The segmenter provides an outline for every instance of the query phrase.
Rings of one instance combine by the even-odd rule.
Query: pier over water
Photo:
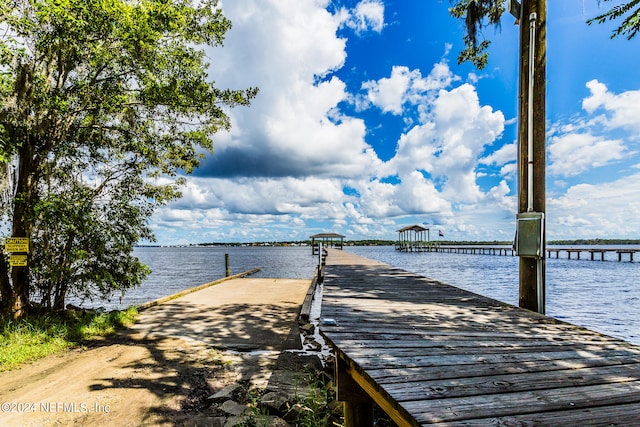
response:
[[[603,261],[608,260],[616,260],[619,262],[625,261],[634,262],[634,255],[640,252],[640,248],[633,247],[546,247],[547,257],[557,259],[561,258],[568,259],[586,259]],[[510,245],[444,245],[437,242],[420,242],[420,245],[414,243],[410,246],[397,244],[395,249],[407,252],[434,252],[487,255],[493,255],[516,256],[516,250]]]
[[[373,426],[372,407],[376,404],[400,426],[444,425],[448,426],[525,425],[575,426],[580,425],[636,425],[640,417],[640,347],[614,338],[522,309],[346,252],[329,251],[324,272],[321,332],[336,352],[336,374],[338,399],[345,402],[345,426]]]

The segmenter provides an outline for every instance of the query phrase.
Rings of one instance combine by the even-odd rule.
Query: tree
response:
[[[471,62],[479,69],[483,69],[486,65],[488,60],[488,48],[491,42],[487,39],[478,40],[483,28],[489,26],[499,26],[501,18],[505,11],[506,0],[451,0],[454,4],[450,9],[450,14],[455,17],[464,20],[465,26],[465,34],[463,38],[466,47],[458,55],[458,63]],[[612,32],[612,38],[624,35],[630,40],[640,32],[640,0],[631,0],[627,3],[615,6],[608,11],[587,21],[589,25],[596,23],[604,23],[611,20],[623,19],[622,23]],[[609,2],[614,0],[598,0],[598,2]]]
[[[474,64],[478,69],[482,70],[486,66],[488,59],[488,55],[487,50],[490,44],[490,40],[484,39],[479,43],[479,35],[486,26],[499,26],[501,18],[505,10],[505,2],[498,0],[457,0],[454,5],[449,10],[450,14],[455,17],[464,20],[465,28],[465,34],[463,38],[466,47],[459,53],[458,60],[459,64],[468,61]]]
[[[29,267],[8,267],[7,254],[0,255],[0,294],[4,311],[14,317],[23,316],[36,296],[48,307],[60,308],[69,292],[89,296],[107,296],[140,283],[148,271],[132,254],[134,244],[141,239],[154,239],[147,222],[154,208],[180,196],[178,174],[192,172],[206,151],[212,151],[214,133],[230,127],[226,108],[248,105],[258,92],[256,88],[238,90],[220,89],[208,80],[205,47],[221,45],[231,24],[212,0],[0,0],[0,13],[3,31],[0,41],[0,170],[0,193],[4,194],[0,213],[11,236],[30,238]]]
[[[589,25],[596,23],[603,23],[610,20],[623,19],[623,20],[619,27],[615,30],[613,32],[611,37],[614,38],[624,34],[628,40],[630,40],[637,35],[640,30],[640,0],[632,0],[625,4],[616,6],[604,13],[587,21]],[[612,0],[601,0],[607,2]]]

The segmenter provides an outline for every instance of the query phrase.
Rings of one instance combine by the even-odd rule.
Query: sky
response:
[[[187,177],[182,198],[158,209],[150,222],[160,244],[189,244],[211,242],[260,242],[305,240],[315,233],[336,232],[349,239],[397,239],[397,229],[414,223],[429,228],[432,240],[512,241],[514,236],[517,208],[516,152],[518,61],[518,30],[513,17],[506,12],[499,27],[483,29],[483,36],[491,41],[488,66],[480,72],[470,64],[457,65],[457,54],[462,48],[462,23],[449,15],[450,0],[222,0],[219,4],[233,25],[222,47],[207,49],[211,77],[219,87],[237,89],[257,86],[261,90],[251,106],[228,110],[233,129],[215,135],[213,153],[207,155],[199,169]],[[547,33],[547,239],[608,238],[640,238],[640,39],[610,38],[614,24],[587,26],[586,21],[617,2],[599,5],[597,0],[548,1]]]

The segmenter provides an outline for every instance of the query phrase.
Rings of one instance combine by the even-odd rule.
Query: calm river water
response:
[[[640,345],[640,262],[597,261],[547,258],[547,315],[626,340]],[[120,308],[153,300],[179,291],[224,277],[225,273],[224,254],[229,253],[231,273],[235,274],[258,267],[262,270],[253,277],[312,278],[317,261],[309,247],[171,247],[162,248],[142,247],[135,250],[135,255],[152,269],[152,273],[140,287],[132,290],[121,299],[117,296],[110,302],[96,301],[91,305],[109,308]],[[390,246],[377,247],[349,247],[344,249],[365,257],[382,261],[391,265],[514,305],[518,304],[518,257],[506,256],[439,253],[400,253]]]

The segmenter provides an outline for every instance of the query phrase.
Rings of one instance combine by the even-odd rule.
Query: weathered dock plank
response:
[[[347,425],[369,425],[367,413],[375,401],[399,426],[440,425],[602,425],[640,420],[640,347],[626,342],[506,304],[383,264],[361,258],[347,252],[330,252],[326,264],[321,317],[336,320],[321,325],[321,332],[337,353],[338,398],[348,402],[345,408]]]

